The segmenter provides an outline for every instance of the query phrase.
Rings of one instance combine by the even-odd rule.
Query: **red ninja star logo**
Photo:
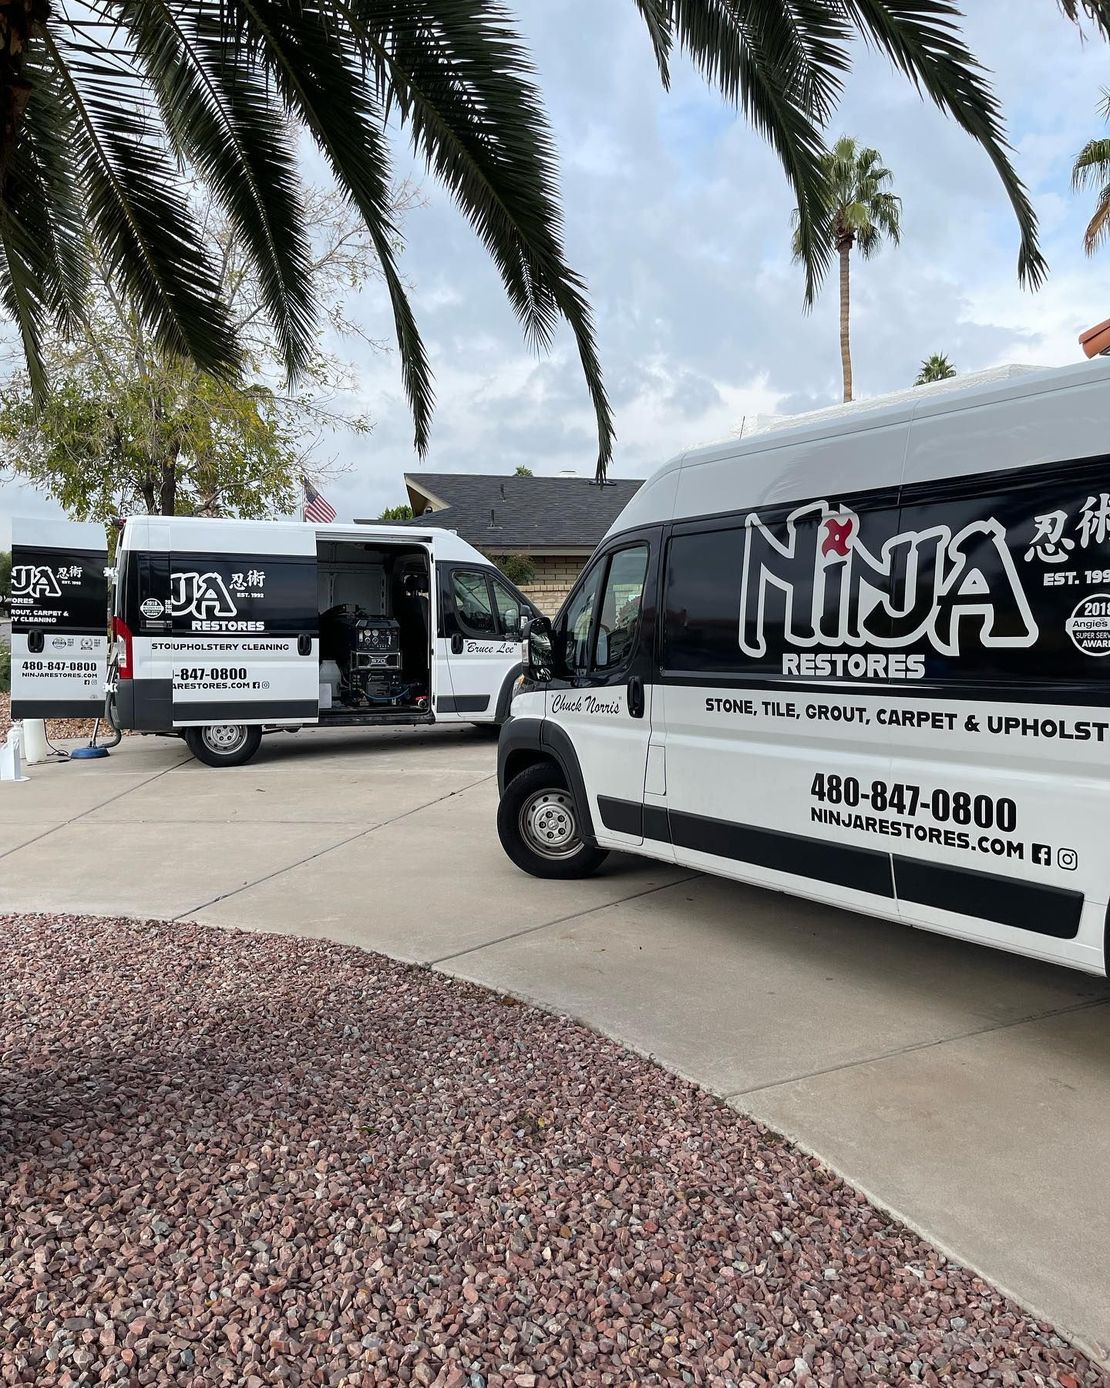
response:
[[[849,552],[849,542],[854,524],[853,517],[843,521],[829,519],[825,522],[826,538],[822,543],[820,552],[822,557],[833,554],[839,557],[846,557]]]

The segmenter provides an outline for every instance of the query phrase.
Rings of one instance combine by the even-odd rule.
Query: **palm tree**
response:
[[[915,386],[953,378],[957,375],[956,370],[945,354],[933,353],[922,361],[918,374],[914,381]]]
[[[82,313],[91,241],[109,264],[117,292],[133,302],[153,343],[217,373],[235,373],[240,356],[209,249],[198,229],[187,191],[191,177],[206,182],[250,249],[291,380],[305,366],[316,325],[307,233],[298,183],[297,131],[306,131],[372,234],[392,306],[403,380],[414,413],[416,445],[425,448],[433,394],[429,365],[396,264],[398,240],[388,210],[391,164],[386,121],[395,120],[480,234],[530,342],[546,348],[562,321],[571,327],[597,417],[600,476],[610,458],[613,432],[584,284],[565,260],[554,148],[531,63],[506,0],[3,0],[0,4],[0,301],[21,335],[33,388],[40,399],[47,388],[40,349],[46,326],[73,324]],[[1011,201],[1020,227],[1019,278],[1036,285],[1045,275],[1033,210],[1010,161],[1001,112],[981,67],[964,43],[951,0],[743,0],[632,0],[645,23],[664,85],[677,46],[774,146],[800,209],[798,240],[812,294],[831,254],[822,223],[822,130],[834,109],[859,36],[874,45],[985,148]],[[1110,0],[1056,0],[1072,22],[1087,17],[1110,38]]]
[[[1079,191],[1095,184],[1099,185],[1095,209],[1084,234],[1084,247],[1088,255],[1093,254],[1110,230],[1110,137],[1091,139],[1078,154],[1073,165],[1072,176],[1073,189]],[[1110,119],[1110,90],[1103,88],[1099,112],[1104,119]]]
[[[840,336],[844,402],[853,400],[853,386],[850,340],[850,255],[855,248],[865,260],[876,254],[884,238],[897,244],[900,238],[900,199],[888,190],[893,174],[881,164],[879,152],[871,148],[858,146],[853,138],[843,135],[822,159],[826,198],[824,222],[828,239],[839,260]],[[804,247],[801,237],[801,210],[795,212],[794,253],[796,259],[804,260]],[[807,288],[806,303],[811,304],[821,279],[820,275],[816,285]]]

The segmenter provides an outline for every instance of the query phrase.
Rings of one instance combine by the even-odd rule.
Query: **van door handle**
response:
[[[455,633],[451,638],[450,648],[452,653],[460,655],[463,651],[463,638],[460,633]]]
[[[627,698],[630,715],[636,718],[644,717],[645,707],[644,688],[642,679],[638,676],[632,676],[629,681],[627,689]]]
[[[297,642],[297,651],[300,656],[307,656],[311,655],[312,651],[313,638],[311,634],[303,633],[298,635]]]
[[[41,631],[33,631],[28,633],[27,642],[27,648],[29,653],[35,654],[42,653],[44,649],[44,633]]]

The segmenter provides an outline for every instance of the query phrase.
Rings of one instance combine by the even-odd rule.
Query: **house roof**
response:
[[[643,480],[621,480],[601,486],[579,477],[419,472],[404,475],[415,518],[409,525],[430,524],[454,530],[467,542],[488,552],[591,552],[641,485]],[[435,518],[421,514],[431,507]]]

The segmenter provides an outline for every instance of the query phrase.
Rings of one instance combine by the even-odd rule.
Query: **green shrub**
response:
[[[488,558],[504,575],[512,583],[521,589],[531,583],[535,575],[535,567],[527,555],[519,554],[488,554]]]
[[[10,693],[11,668],[11,656],[10,647],[5,644],[0,644],[0,693]]]

